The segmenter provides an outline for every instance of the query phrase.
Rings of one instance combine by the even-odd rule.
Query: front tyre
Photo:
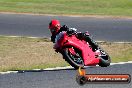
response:
[[[78,69],[80,67],[84,67],[84,63],[82,58],[81,55],[80,51],[79,50],[72,47],[72,48],[75,52],[75,54],[72,54],[69,50],[69,48],[67,48],[63,49],[62,53],[63,57],[70,65],[76,69]]]
[[[100,59],[100,61],[98,65],[102,67],[106,67],[110,65],[111,61],[111,59],[109,55],[104,51],[102,50],[100,50],[101,54]]]
[[[103,56],[105,57],[101,57],[100,61],[99,66],[104,67],[106,67],[110,65],[111,61],[109,56]]]

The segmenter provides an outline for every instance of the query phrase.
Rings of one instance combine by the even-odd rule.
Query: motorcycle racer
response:
[[[90,44],[92,48],[93,52],[94,51],[98,50],[98,45],[92,40],[87,32],[83,33],[79,32],[77,32],[77,29],[73,28],[69,28],[65,25],[61,26],[60,21],[55,19],[51,20],[51,22],[49,24],[49,28],[52,35],[51,38],[51,40],[54,44],[55,42],[56,35],[63,31],[66,31],[68,33],[66,34],[71,34],[75,33],[78,39],[80,39],[84,40]]]

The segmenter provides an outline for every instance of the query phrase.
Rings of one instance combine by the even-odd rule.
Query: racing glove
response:
[[[77,29],[73,28],[69,28],[67,31],[67,33],[71,35],[75,33],[76,33]]]
[[[70,29],[65,25],[63,25],[60,30],[61,31],[68,31]]]

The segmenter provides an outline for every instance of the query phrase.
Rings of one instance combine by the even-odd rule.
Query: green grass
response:
[[[106,50],[109,54],[112,60],[112,62],[121,62],[132,61],[132,41],[131,43],[127,43],[121,44],[123,43],[119,44],[121,43],[112,43],[108,42],[110,43],[100,44],[98,45],[102,46],[105,50],[105,52]]]
[[[68,64],[63,60],[61,55],[54,52],[53,47],[52,49],[53,44],[47,39],[40,38],[38,39],[22,37],[15,38],[3,37],[4,36],[0,37],[0,71],[15,70],[26,70],[38,68],[44,68],[62,66],[67,66]]]
[[[17,37],[8,37],[0,36],[0,71],[15,70],[25,70],[38,69],[42,69],[52,67],[64,66],[68,66],[69,64],[63,60],[61,54],[57,53],[53,50],[53,43],[51,43],[49,39],[41,38],[35,38]],[[112,62],[119,62],[128,61],[132,61],[132,43],[121,44],[113,43],[100,43],[98,44],[102,47],[108,52],[112,59]]]
[[[130,0],[0,0],[0,11],[3,12],[12,12],[27,13],[31,13],[48,14],[57,14],[62,15],[60,14],[75,15],[105,15],[122,16],[132,16],[132,1]]]

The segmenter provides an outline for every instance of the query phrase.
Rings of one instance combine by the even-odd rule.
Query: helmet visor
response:
[[[56,30],[52,28],[51,30],[50,28],[51,33],[55,33],[56,31]]]
[[[50,29],[51,33],[56,33],[58,31],[60,27],[57,25],[51,28]]]

